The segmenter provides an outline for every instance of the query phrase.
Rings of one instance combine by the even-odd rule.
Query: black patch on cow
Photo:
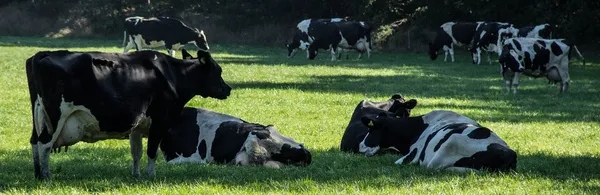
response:
[[[440,131],[436,131],[434,132],[428,136],[424,145],[422,149],[421,153],[419,157],[419,161],[422,162],[424,159],[427,147],[432,138]]]
[[[482,127],[481,127],[471,131],[468,135],[468,137],[474,139],[485,139],[490,137],[491,136],[491,132],[488,128]]]
[[[221,124],[216,131],[214,140],[212,146],[211,150],[211,154],[216,162],[225,163],[232,161],[235,157],[242,147],[248,136],[251,133],[255,135],[259,138],[264,137],[268,137],[269,132],[266,126],[258,124],[252,123],[246,123],[234,121],[229,121],[221,123]]]
[[[512,150],[502,145],[495,143],[491,143],[493,144],[488,145],[487,150],[478,152],[469,157],[462,158],[455,162],[453,166],[459,167],[463,167],[470,168],[478,170],[486,169],[490,171],[496,172],[501,171],[507,171],[516,169],[517,157],[516,153]]]
[[[522,49],[522,47],[520,43],[515,39],[512,40],[514,45],[515,45],[517,51],[521,51]]]
[[[403,160],[402,164],[407,164],[413,161],[416,156],[417,150],[417,148],[415,148],[404,158],[404,162]]]
[[[525,69],[536,69],[536,68],[533,64],[533,63],[531,59],[531,54],[528,52],[524,52],[524,58],[523,62],[524,62]]]
[[[558,56],[564,53],[559,45],[560,44],[555,43],[557,42],[552,42],[552,44],[550,46],[552,53],[556,56]]]
[[[459,123],[455,124],[452,124],[447,126],[445,129],[452,129],[444,135],[444,137],[438,142],[434,148],[434,152],[437,152],[443,143],[444,143],[454,134],[460,134],[467,128],[469,124],[465,123]]]
[[[160,144],[160,148],[166,159],[164,160],[168,161],[177,158],[180,154],[184,157],[188,157],[195,153],[198,148],[197,148],[199,133],[200,129],[196,123],[196,118],[197,114],[196,109],[190,108],[184,108],[178,120],[172,128],[168,132],[167,136],[164,137]],[[200,150],[201,153],[204,150]]]
[[[202,159],[205,159],[206,158],[207,148],[206,141],[203,139],[200,143],[198,147],[198,151]]]

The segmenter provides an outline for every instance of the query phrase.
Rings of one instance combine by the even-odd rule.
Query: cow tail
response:
[[[575,53],[576,51],[578,56],[579,54],[579,59],[580,57],[582,62],[583,60],[583,64],[585,67],[585,57],[584,59],[582,54],[581,56],[581,51],[580,53],[578,48],[577,50],[577,46],[574,45],[576,44],[572,44],[570,45],[571,47],[569,49],[569,60],[571,57],[571,52],[574,47],[575,49]]]

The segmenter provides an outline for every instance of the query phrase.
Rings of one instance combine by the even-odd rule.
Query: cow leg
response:
[[[451,58],[453,64],[455,61],[454,54],[454,50],[452,45],[449,50],[449,51]]]
[[[501,72],[504,80],[506,84],[506,93],[510,93],[512,82],[512,81],[514,77],[514,72],[508,69],[503,72],[502,71],[502,66],[501,68]]]
[[[335,59],[335,50],[339,49],[335,46],[333,45],[330,46],[331,56],[331,61],[335,61],[336,57]]]
[[[371,44],[367,43],[366,42],[366,47],[365,45],[366,49],[368,58],[370,59],[371,55],[371,48],[368,46]]]
[[[491,57],[491,53],[489,52],[487,52],[488,55],[487,56],[488,62],[491,66],[492,62]]]
[[[519,82],[519,75],[522,73],[515,72],[514,75],[512,82],[513,86],[514,86],[513,93],[514,94],[516,94],[518,90]]]
[[[148,164],[146,172],[149,177],[153,177],[156,175],[155,166],[155,162],[157,158],[157,156],[159,145],[163,137],[166,136],[167,130],[168,128],[160,121],[153,122],[151,126],[149,133],[147,144],[147,148]]]
[[[38,149],[37,150],[39,163],[40,169],[40,173],[39,178],[42,179],[49,179],[51,175],[50,171],[49,162],[49,158],[51,151],[52,145],[51,143],[43,144],[39,141],[37,145]]]
[[[343,51],[342,53],[343,49],[342,48],[338,48],[337,50],[338,54],[338,58],[337,56],[338,59],[342,59],[342,55]]]
[[[135,177],[139,177],[140,175],[139,167],[139,163],[141,159],[142,153],[142,146],[143,148],[142,140],[142,136],[139,132],[135,131],[132,131],[129,136],[130,146],[130,150],[132,157],[133,162],[132,167],[132,176]]]
[[[38,138],[36,133],[35,126],[32,130],[32,135],[30,139],[30,143],[32,147],[32,154],[34,166],[34,174],[35,178],[41,178],[41,169],[39,154],[38,150],[39,148],[37,142],[38,144]]]
[[[131,36],[132,42],[134,42],[136,49],[136,51],[139,51],[143,49],[142,46],[143,45],[142,41],[143,41],[141,37],[140,36],[137,40],[135,37],[136,36]]]

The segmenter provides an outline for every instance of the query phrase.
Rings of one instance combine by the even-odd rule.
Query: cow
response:
[[[504,41],[502,51],[499,60],[501,67],[501,73],[506,83],[506,89],[509,93],[511,89],[511,85],[514,86],[513,93],[517,94],[519,82],[519,77],[522,72],[524,75],[537,78],[545,76],[552,83],[560,83],[559,93],[567,92],[569,86],[570,78],[568,70],[571,51],[573,47],[585,64],[585,60],[575,45],[566,43],[561,39],[547,39],[525,38],[511,38]]]
[[[256,165],[277,168],[287,165],[308,166],[312,160],[310,151],[290,137],[280,134],[274,126],[250,123],[236,117],[200,108],[199,109],[186,107],[176,123],[171,129],[160,144],[160,148],[168,164],[187,163],[231,163],[241,165]]]
[[[371,37],[372,25],[362,21],[357,22],[348,20],[348,18],[333,18],[331,19],[310,19],[304,20],[298,24],[291,42],[285,46],[288,48],[288,58],[292,58],[297,53],[298,49],[307,50],[316,38],[322,42],[334,40],[338,41],[334,44],[340,47],[335,49],[338,51],[341,59],[341,50],[357,50],[359,53],[359,59],[365,51],[370,59],[371,48]],[[336,26],[322,25],[325,23],[330,24],[332,23],[338,25]],[[309,51],[307,51],[307,58],[310,56]],[[336,56],[331,56],[334,61]],[[324,49],[330,49],[328,46]],[[334,29],[339,27],[339,30]],[[336,51],[332,51],[334,54]]]
[[[307,50],[309,45],[313,42],[313,38],[309,36],[308,32],[309,28],[313,22],[336,22],[345,21],[345,18],[332,18],[328,19],[306,19],[299,22],[294,30],[293,36],[291,41],[289,44],[285,44],[288,50],[288,54],[287,57],[290,58],[294,57],[298,50],[298,49]]]
[[[345,131],[341,140],[340,147],[341,151],[353,153],[359,153],[359,144],[368,133],[368,128],[363,125],[360,119],[365,116],[376,116],[378,113],[383,112],[399,117],[409,117],[411,109],[415,108],[417,101],[413,99],[407,101],[399,94],[394,94],[389,100],[382,102],[375,102],[368,100],[363,100],[359,102],[352,115],[349,123],[345,130]],[[398,149],[392,147],[390,148],[386,148],[386,150],[392,153],[398,153]]]
[[[317,55],[319,49],[325,49],[330,51],[331,55],[331,61],[336,61],[335,53],[340,52],[344,49],[354,49],[359,51],[359,58],[361,58],[362,53],[366,52],[369,59],[371,55],[371,27],[363,22],[345,21],[341,22],[313,22],[309,28],[309,35],[312,39],[312,41],[308,48],[308,59],[313,60]]]
[[[444,51],[445,55],[444,61],[447,61],[448,54],[450,54],[452,62],[454,62],[454,46],[458,46],[460,47],[468,45],[472,42],[476,29],[480,27],[484,22],[447,22],[442,24],[438,30],[435,38],[433,43],[429,43],[429,48],[428,53],[431,60],[436,60],[438,55],[438,51],[442,49]]]
[[[179,116],[186,103],[196,95],[224,100],[230,95],[231,87],[225,83],[221,75],[222,69],[209,53],[201,50],[197,51],[197,58],[188,59],[192,56],[183,49],[182,53],[186,60],[180,60],[159,52],[148,50],[129,53],[75,52],[62,50],[58,51],[41,51],[26,60],[26,71],[32,108],[33,124],[31,139],[35,177],[41,179],[50,179],[49,151],[73,145],[81,141],[91,143],[108,139],[129,139],[133,163],[132,176],[139,176],[139,164],[142,154],[142,137],[148,137],[147,146],[148,165],[146,174],[152,178],[155,174],[154,166],[159,145],[169,128]]]
[[[491,65],[491,58],[490,53],[496,53],[500,44],[499,41],[507,38],[512,36],[516,30],[512,24],[501,22],[485,22],[477,28],[471,45],[471,49],[472,54],[473,64],[480,64],[481,60],[481,52],[485,50],[488,54],[488,61]]]
[[[548,24],[542,24],[540,25],[532,26],[528,26],[520,28],[508,28],[500,29],[498,33],[499,35],[497,51],[498,55],[500,55],[502,49],[502,45],[507,38],[514,38],[519,37],[532,38],[551,39],[552,35],[552,27]]]
[[[127,53],[129,49],[134,48],[138,51],[145,47],[152,48],[163,46],[167,48],[169,55],[174,56],[175,54],[175,50],[182,48],[185,44],[192,43],[201,51],[208,52],[209,48],[206,36],[203,30],[199,30],[196,28],[192,28],[186,25],[182,21],[169,17],[145,18],[136,16],[134,17],[129,17],[125,19],[124,27],[125,27],[123,44],[124,48],[124,53]]]
[[[503,172],[515,170],[517,165],[517,154],[496,134],[489,129],[482,126],[470,118],[449,110],[435,110],[423,115],[403,118],[394,117],[382,112],[375,116],[366,116],[361,118],[363,125],[369,128],[367,135],[360,144],[360,151],[364,152],[366,156],[371,156],[379,152],[382,148],[393,147],[401,151],[403,156],[394,163],[397,164],[416,164],[424,168],[462,172],[471,171],[479,172],[485,170],[496,172]]]

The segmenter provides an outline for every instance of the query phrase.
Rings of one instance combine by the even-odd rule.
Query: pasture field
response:
[[[356,60],[356,53],[350,53],[351,59],[331,62],[327,52],[323,52],[313,61],[306,60],[302,51],[293,59],[286,59],[286,48],[210,44],[213,56],[223,68],[223,77],[233,88],[232,95],[225,101],[195,97],[188,106],[202,107],[240,117],[248,121],[275,125],[281,133],[290,136],[303,143],[313,152],[313,163],[307,167],[287,167],[280,169],[226,165],[201,165],[197,164],[167,165],[161,157],[157,164],[157,177],[151,180],[144,175],[137,180],[130,176],[131,160],[128,140],[101,141],[93,144],[80,143],[70,147],[69,151],[51,155],[52,180],[39,182],[34,177],[29,138],[32,126],[24,63],[26,59],[38,51],[64,49],[84,51],[122,52],[121,39],[56,39],[13,37],[0,37],[0,193],[15,194],[69,194],[90,193],[123,194],[462,194],[600,194],[600,59],[587,52],[585,67],[576,59],[570,67],[572,81],[569,93],[558,95],[558,86],[548,84],[546,79],[522,78],[519,95],[506,94],[497,63],[490,65],[484,59],[481,66],[471,64],[469,56],[464,53],[457,55],[457,63],[445,63],[441,60],[431,61],[425,53],[396,53],[374,52],[371,59]],[[416,166],[401,166],[392,164],[400,156],[384,155],[368,158],[361,155],[343,153],[338,150],[341,137],[353,110],[360,100],[367,99],[378,101],[386,100],[394,93],[400,93],[408,99],[417,99],[419,104],[411,113],[416,116],[437,109],[450,109],[472,118],[497,133],[518,153],[518,171],[503,174],[489,173],[455,173],[423,169]],[[145,170],[146,157],[144,153],[142,170]]]

